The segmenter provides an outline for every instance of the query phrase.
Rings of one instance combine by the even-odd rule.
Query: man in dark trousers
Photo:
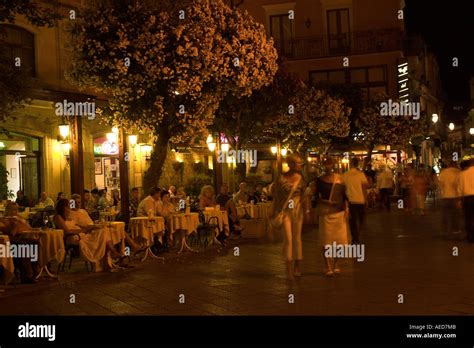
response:
[[[365,175],[358,167],[359,163],[358,159],[354,157],[351,161],[351,169],[347,172],[343,174],[343,181],[345,185],[346,192],[349,202],[349,222],[352,238],[352,244],[358,244],[359,242],[360,229],[365,219],[365,212],[367,201],[367,188],[369,183]]]

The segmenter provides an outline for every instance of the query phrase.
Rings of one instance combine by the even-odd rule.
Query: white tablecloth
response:
[[[210,219],[214,217],[216,217],[218,221],[219,228],[222,232],[224,230],[228,235],[229,233],[229,224],[227,211],[219,210],[207,210],[203,212],[205,213],[204,214],[207,222],[209,223]]]
[[[121,243],[121,250],[123,251],[125,248],[125,223],[123,222],[115,221],[113,222],[107,222],[103,223],[104,228],[107,234],[108,234],[107,239],[111,240],[113,245],[117,245],[117,244]]]
[[[241,205],[237,207],[237,211],[239,218],[243,218],[244,217],[246,213],[252,218],[254,219],[259,218],[266,218],[270,216],[271,214],[271,203],[258,203],[255,205],[249,204]]]
[[[196,231],[199,224],[199,213],[179,213],[170,215],[169,220],[169,226],[170,238],[172,239],[174,233],[179,230],[185,230],[187,235],[188,235]]]
[[[150,218],[146,217],[135,217],[130,219],[130,229],[131,235],[134,239],[139,237],[145,239],[148,246],[153,244],[153,238],[154,234],[163,233],[165,229],[165,221],[163,217],[159,216]]]
[[[64,235],[63,230],[57,229],[50,230],[40,230],[26,231],[21,233],[17,235],[19,239],[23,238],[32,239],[39,239],[39,250],[38,265],[41,267],[46,266],[49,262],[53,261],[57,261],[59,263],[63,261],[65,256]]]

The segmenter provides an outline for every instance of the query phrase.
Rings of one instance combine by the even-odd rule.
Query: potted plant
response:
[[[8,190],[8,174],[9,174],[5,167],[0,162],[0,199],[11,199],[15,196],[14,195],[12,190]]]
[[[203,174],[195,174],[197,175],[190,176],[185,186],[186,193],[192,197],[198,197],[200,193],[202,187],[206,185],[212,185],[212,179],[210,176]]]

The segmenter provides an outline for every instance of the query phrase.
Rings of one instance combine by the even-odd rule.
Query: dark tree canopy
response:
[[[0,23],[2,22],[15,23],[16,17],[18,15],[23,15],[32,24],[36,26],[46,26],[50,27],[54,26],[56,20],[62,18],[57,13],[53,12],[51,8],[47,8],[40,5],[39,1],[31,0],[0,0]]]

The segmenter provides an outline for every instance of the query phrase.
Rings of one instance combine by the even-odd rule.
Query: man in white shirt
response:
[[[94,224],[93,220],[90,217],[88,213],[85,209],[81,209],[81,196],[78,194],[74,194],[70,196],[72,200],[70,203],[70,209],[71,207],[70,215],[70,219],[74,221],[77,225],[82,227],[89,226]]]
[[[365,211],[367,200],[367,188],[369,183],[365,174],[358,169],[359,162],[357,158],[353,157],[351,161],[351,169],[342,176],[345,187],[345,191],[349,201],[349,221],[353,244],[358,244],[361,226],[363,225],[365,218]]]
[[[390,196],[392,193],[394,184],[392,171],[384,166],[382,166],[381,171],[377,179],[377,188],[379,189],[380,197],[382,205],[386,207],[389,212],[390,210]]]
[[[160,189],[157,187],[153,187],[150,191],[148,196],[143,199],[139,204],[137,212],[137,216],[148,216],[151,211],[152,216],[157,216],[158,214],[158,203],[160,199]]]
[[[463,203],[465,222],[465,226],[468,240],[470,243],[474,243],[474,158],[471,158],[469,161],[468,167],[460,173],[460,192],[463,198]]]
[[[461,192],[460,194],[460,170],[457,166],[457,162],[451,161],[447,168],[442,169],[438,179],[440,190],[443,209],[442,214],[442,232],[450,234],[455,232],[459,232],[459,224],[461,217],[459,213]]]
[[[42,192],[40,198],[39,202],[39,206],[43,208],[49,208],[47,207],[54,208],[55,205],[53,200],[50,198],[46,192]]]
[[[239,185],[239,191],[235,194],[233,199],[235,204],[237,205],[242,203],[244,204],[248,203],[248,196],[249,198],[247,191],[247,185],[245,182],[241,182]]]

